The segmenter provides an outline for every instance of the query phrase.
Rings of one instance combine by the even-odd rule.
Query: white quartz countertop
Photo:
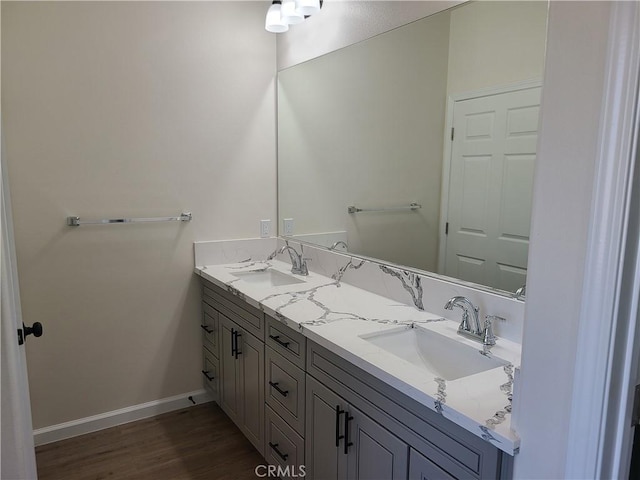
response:
[[[520,364],[520,345],[498,337],[497,343],[483,359],[482,344],[457,335],[460,311],[452,312],[451,320],[381,296],[313,272],[306,276],[290,275],[291,264],[275,260],[266,262],[249,262],[221,265],[209,265],[194,268],[197,274],[302,333],[308,338],[338,355],[474,434],[484,439],[511,456],[518,452],[520,440],[517,434],[511,427],[511,404],[514,368]],[[471,363],[483,362],[487,357],[502,360],[503,364],[478,373],[451,380],[446,380],[378,346],[369,339],[387,331],[413,328],[432,331],[475,349],[479,357]],[[267,269],[274,270],[299,279],[301,283],[277,286],[251,283],[233,274]]]

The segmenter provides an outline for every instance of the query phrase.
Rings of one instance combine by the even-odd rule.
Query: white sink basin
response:
[[[447,380],[453,380],[509,364],[508,362],[498,358],[481,355],[482,345],[478,343],[478,348],[474,348],[423,327],[415,326],[415,328],[402,327],[388,331],[377,333],[361,335],[361,338],[437,377]]]
[[[231,274],[245,282],[266,287],[272,287],[302,283],[305,281],[290,275],[278,271],[270,269],[265,270],[250,271],[233,273]]]

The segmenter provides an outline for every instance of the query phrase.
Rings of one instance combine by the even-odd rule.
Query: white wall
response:
[[[275,103],[274,97],[275,37],[264,30],[265,2],[2,2],[2,113],[14,214],[19,273],[25,323],[43,322],[45,335],[27,344],[34,427],[38,428],[200,389],[201,344],[199,323],[199,285],[193,273],[193,241],[259,236],[259,219],[276,216]],[[177,215],[183,208],[193,211],[192,223],[65,227],[66,215],[86,217]]]
[[[448,94],[452,94],[472,91],[534,79],[541,79],[544,67],[548,2],[542,1],[480,1],[471,3],[451,11],[450,45],[448,67]]]
[[[278,35],[277,43],[278,55],[278,71],[338,49],[353,44],[461,3],[465,0],[433,1],[407,1],[399,0],[383,1],[343,0],[329,1],[325,2],[320,13],[311,17],[301,24],[294,26],[284,35]]]
[[[550,2],[548,43],[541,110],[541,127],[534,186],[531,236],[522,358],[521,397],[517,414],[517,429],[522,438],[520,454],[516,458],[515,478],[555,479],[564,477],[570,414],[584,272],[597,147],[598,128],[601,114],[609,15],[612,2]]]

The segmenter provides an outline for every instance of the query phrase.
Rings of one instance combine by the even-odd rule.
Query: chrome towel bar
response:
[[[389,211],[412,210],[417,210],[423,207],[419,204],[414,202],[406,206],[393,207],[385,208],[376,208],[364,209],[353,206],[348,206],[348,213],[351,214],[361,212],[384,212]]]
[[[129,223],[157,222],[180,221],[187,222],[192,220],[192,214],[189,212],[182,212],[179,216],[167,217],[130,218],[117,218],[111,219],[89,220],[82,220],[77,216],[71,216],[67,217],[67,225],[75,227],[82,225],[118,224]]]

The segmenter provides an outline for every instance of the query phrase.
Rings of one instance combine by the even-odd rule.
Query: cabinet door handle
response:
[[[235,359],[238,359],[238,356],[242,354],[243,353],[239,351],[238,346],[238,337],[239,337],[243,336],[236,329],[235,334]]]
[[[341,415],[347,412],[343,410],[340,407],[340,405],[336,405],[336,416],[335,433],[335,437],[336,447],[339,447],[339,444],[340,440],[344,438],[344,435],[339,435],[340,427],[340,415]]]
[[[237,340],[236,336],[237,332],[234,328],[231,328],[231,355],[237,358],[236,354],[237,346]]]
[[[279,393],[283,396],[285,397],[289,394],[288,390],[283,390],[278,386],[279,384],[279,382],[275,382],[268,381],[269,385],[273,388]]]
[[[288,344],[289,346],[290,342],[285,342],[281,340],[279,335],[273,336],[275,335],[269,335],[269,338],[273,339],[276,342],[285,348],[289,349],[288,348]]]
[[[288,454],[284,454],[277,448],[279,444],[278,443],[272,444],[274,443],[269,442],[269,446],[275,451],[282,460],[286,461],[288,457]]]
[[[214,330],[210,329],[209,329],[208,325],[201,325],[201,327],[205,332],[209,334],[213,333]]]
[[[214,377],[209,376],[209,372],[204,370],[202,370],[203,375],[207,378],[208,381],[212,381],[216,378]]]
[[[352,444],[354,443],[349,441],[349,422],[355,418],[345,411],[344,432],[344,455],[348,454],[348,447],[354,445]]]

